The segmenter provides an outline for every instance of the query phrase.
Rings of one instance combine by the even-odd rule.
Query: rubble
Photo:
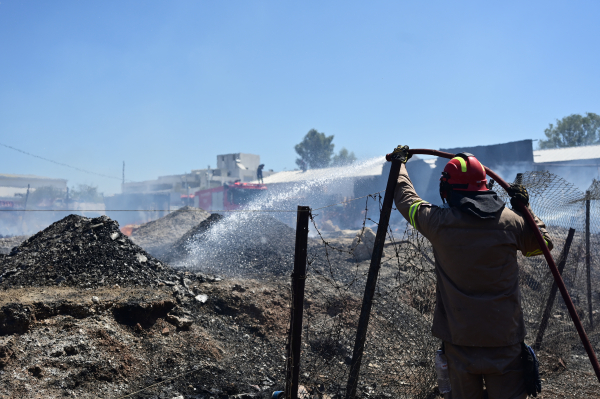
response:
[[[147,253],[119,231],[117,222],[105,216],[92,219],[75,215],[71,215],[64,218],[26,240],[17,247],[13,248],[9,255],[0,257],[0,288],[5,289],[10,287],[27,286],[52,286],[57,285],[87,287],[110,286],[154,286],[162,280],[169,280],[175,278],[175,271]]]
[[[177,240],[172,245],[163,255],[162,259],[171,264],[176,264],[182,261],[185,261],[189,254],[189,248],[197,242],[203,239],[210,229],[224,218],[219,214],[212,214],[189,230]]]
[[[372,256],[376,235],[370,228],[366,227],[362,231],[357,234],[352,243],[351,247],[354,248],[354,255],[357,260],[361,261],[366,260],[370,260]]]
[[[224,274],[236,276],[270,277],[288,274],[292,272],[295,243],[295,230],[271,216],[266,214],[239,214],[224,216],[213,214],[177,241],[163,259],[173,266],[187,270],[199,270],[215,274]]]
[[[134,230],[130,237],[132,241],[143,248],[149,253],[155,257],[159,257],[169,250],[174,243],[190,230],[212,215],[203,209],[186,206],[171,213],[161,218],[144,224]]]

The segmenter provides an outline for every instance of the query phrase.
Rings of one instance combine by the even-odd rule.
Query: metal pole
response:
[[[540,323],[537,335],[533,347],[535,350],[539,350],[545,333],[552,308],[553,307],[558,288],[556,282],[553,282],[548,299],[547,300],[546,305],[542,314],[542,319]],[[559,273],[562,275],[570,249],[575,231],[576,230],[570,227],[567,237],[558,265]]]
[[[294,266],[294,270],[292,274],[292,305],[287,350],[287,364],[286,377],[285,398],[292,399],[297,399],[298,395],[301,343],[303,310],[304,294],[306,273],[308,233],[308,228],[310,213],[310,207],[306,206],[298,206]]]
[[[378,274],[381,262],[381,257],[383,252],[388,225],[393,203],[394,193],[397,181],[402,163],[398,161],[393,161],[391,167],[389,175],[373,250],[361,311],[358,323],[357,331],[346,391],[346,399],[355,399],[362,358],[373,298],[375,292]]]
[[[600,365],[593,349],[574,306],[567,289],[547,246],[543,237],[537,226],[533,217],[525,205],[519,204],[519,211],[532,229],[535,236],[542,251],[567,307],[572,320],[576,328],[583,345],[586,350],[592,366],[600,383]],[[416,149],[409,152],[413,154],[421,154],[432,155],[447,158],[453,158],[454,154],[428,149]],[[502,178],[490,169],[485,167],[486,173],[506,190],[510,187]]]
[[[591,272],[591,265],[590,242],[590,200],[591,196],[589,190],[586,193],[586,223],[585,227],[586,245],[586,262],[587,284],[587,297],[589,318],[590,326],[590,330],[594,330],[592,299]]]

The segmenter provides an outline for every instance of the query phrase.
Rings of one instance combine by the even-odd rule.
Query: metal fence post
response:
[[[294,264],[294,270],[292,274],[292,306],[290,314],[290,327],[287,346],[287,356],[286,377],[285,398],[290,399],[297,399],[298,393],[302,327],[303,310],[307,257],[308,229],[310,213],[310,207],[306,206],[298,206]]]
[[[554,303],[558,288],[558,284],[554,281],[549,294],[542,316],[538,331],[533,347],[536,351],[540,349],[544,334],[547,327],[551,311]],[[576,229],[570,228],[563,249],[561,256],[558,263],[558,269],[560,274],[562,275],[570,249],[574,235]]]
[[[360,369],[372,304],[372,300],[375,292],[379,270],[392,208],[394,193],[401,165],[401,161],[392,161],[378,226],[369,270],[359,320],[346,391],[346,399],[355,399]]]
[[[590,326],[590,330],[594,330],[592,299],[591,272],[590,235],[590,200],[591,196],[590,191],[586,191],[586,223],[585,228],[586,250],[586,263],[587,285],[587,297],[589,318]]]

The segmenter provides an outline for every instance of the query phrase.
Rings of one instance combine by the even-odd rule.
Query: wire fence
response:
[[[433,356],[442,343],[431,335],[436,285],[433,249],[430,243],[406,222],[390,224],[370,320],[358,387],[358,397],[429,399],[438,396]],[[307,272],[302,362],[300,382],[315,392],[324,392],[332,397],[344,398],[369,261],[365,248],[372,244],[374,235],[367,226],[373,213],[381,210],[381,195],[366,198],[362,234],[353,240],[339,238],[320,229],[318,213],[311,216],[318,240],[309,250],[309,267]],[[574,229],[572,241],[564,263],[563,277],[595,349],[600,352],[600,313],[596,309],[600,299],[600,273],[598,269],[598,254],[600,231],[600,184],[595,180],[586,195],[560,177],[548,172],[528,172],[523,174],[523,183],[529,191],[532,209],[546,224],[554,242],[553,256],[558,259],[565,249],[569,229]],[[554,281],[543,256],[527,258],[518,253],[522,304],[527,331],[526,342],[533,344],[540,331],[542,320],[547,319],[538,349],[551,356],[542,358],[542,369],[556,369],[556,364],[548,364],[548,359],[558,359],[560,364],[586,372],[593,371],[560,294],[550,301]],[[586,272],[586,250],[590,251],[590,274]],[[499,195],[509,204],[508,195],[500,189]],[[590,225],[586,235],[586,219]],[[586,202],[590,210],[586,217]]]

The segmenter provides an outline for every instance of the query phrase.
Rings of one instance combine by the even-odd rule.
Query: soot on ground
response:
[[[195,228],[175,243],[165,260],[174,266],[200,270],[204,272],[239,276],[244,275],[262,276],[269,275],[281,275],[291,273],[293,266],[295,239],[295,230],[271,216],[261,213],[259,214],[238,214],[223,216],[213,215],[201,223]]]
[[[152,285],[158,284],[162,280],[169,280],[175,274],[172,269],[150,255],[119,231],[118,223],[105,216],[92,219],[75,215],[70,215],[44,229],[14,248],[9,255],[0,255],[0,287],[7,288],[18,286],[42,286],[55,285],[88,287],[105,286],[117,284],[121,286]]]

